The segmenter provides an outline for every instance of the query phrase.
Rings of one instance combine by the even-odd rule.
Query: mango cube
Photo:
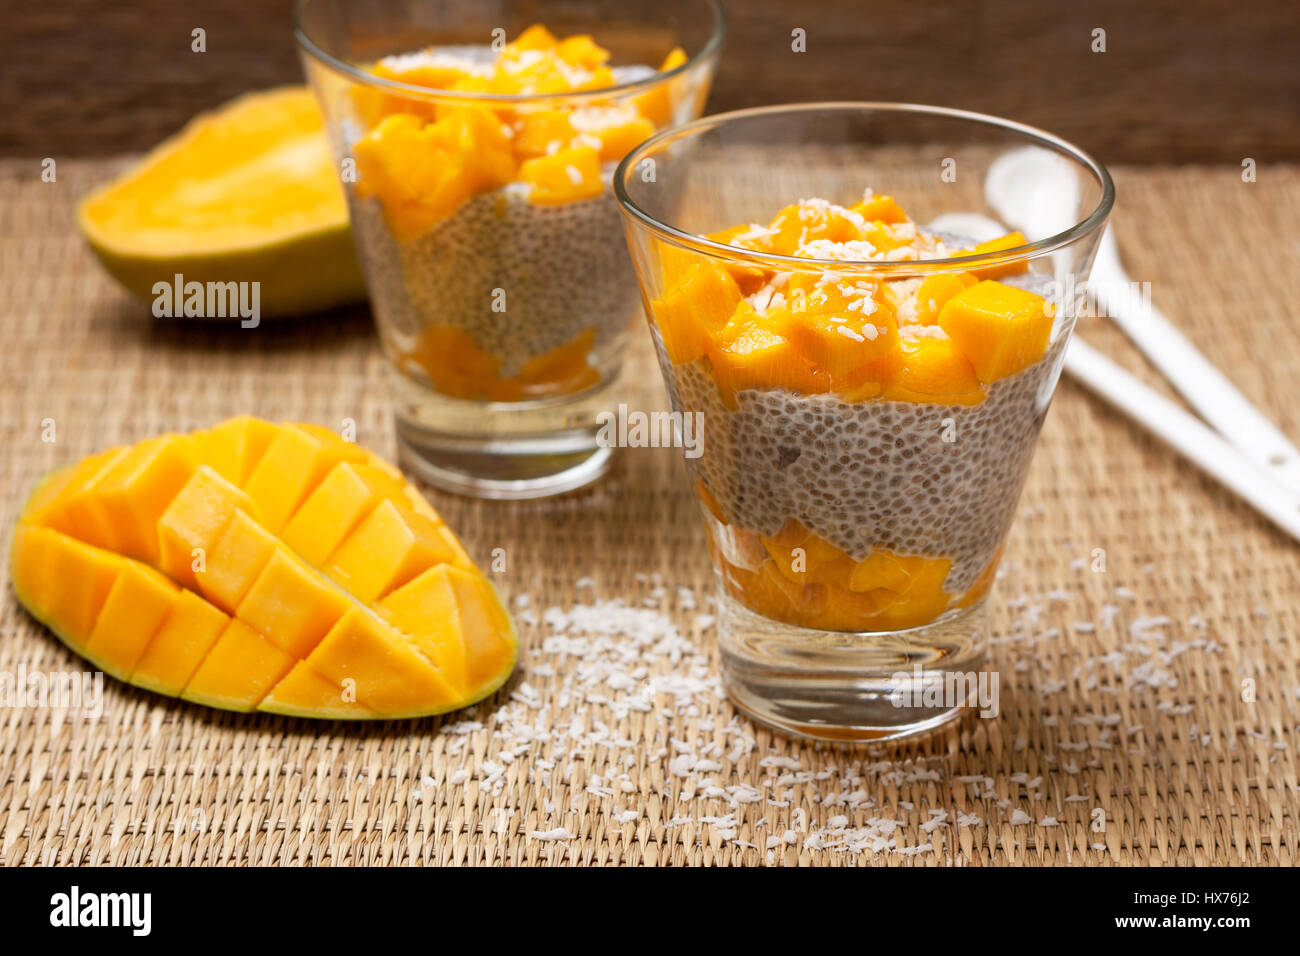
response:
[[[1022,233],[1015,231],[1003,236],[977,244],[974,248],[960,255],[978,256],[1015,248],[1026,244],[1028,240]],[[1007,263],[972,270],[973,274],[983,279],[995,279],[1005,276],[1027,272],[1027,265],[1024,260],[1015,260]]]
[[[939,316],[939,324],[973,366],[980,381],[987,383],[1016,373],[1039,361],[1047,350],[1054,317],[1054,307],[1046,299],[1032,292],[989,280],[985,280],[955,295],[943,307]]]
[[[112,462],[126,453],[125,448],[114,448],[85,458],[72,466],[60,469],[43,476],[23,507],[21,519],[30,523],[54,526],[59,523],[69,498],[92,485],[96,477],[104,473]]]
[[[285,425],[252,472],[244,489],[257,505],[264,525],[271,533],[278,533],[299,505],[339,461],[364,461],[366,454],[336,436],[310,432],[298,426]]]
[[[206,554],[212,551],[220,535],[233,518],[236,511],[242,510],[256,521],[258,512],[250,497],[207,465],[200,465],[156,522],[159,551],[156,563],[159,569],[186,587],[193,588],[197,586],[194,568],[196,560],[206,561]]]
[[[954,296],[980,281],[971,274],[963,272],[936,274],[925,279],[917,290],[916,303],[918,318],[923,324],[933,324],[945,304]]]
[[[215,545],[203,558],[204,568],[195,574],[197,585],[202,594],[227,613],[234,614],[236,608],[277,549],[277,540],[241,510],[237,510]]]
[[[442,525],[386,499],[372,511],[329,558],[325,570],[330,576],[365,605],[377,600],[435,564],[457,562],[459,555],[452,536]]]
[[[172,612],[151,639],[130,673],[129,681],[147,689],[173,696],[179,694],[217,639],[226,629],[230,621],[228,616],[190,590],[182,590]]]
[[[600,195],[605,190],[600,173],[600,157],[595,149],[588,147],[573,147],[559,150],[554,153],[524,161],[519,170],[519,181],[531,184],[533,188],[529,196],[531,202],[544,205],[567,203]]]
[[[278,427],[268,422],[249,416],[240,416],[217,425],[201,439],[202,447],[198,457],[234,486],[243,488],[254,468],[278,434]]]
[[[674,81],[665,81],[657,84],[649,90],[633,97],[633,103],[641,114],[657,127],[663,127],[673,119],[677,104],[677,88]],[[663,73],[676,69],[686,63],[688,59],[683,49],[674,46],[661,63],[658,72]]]
[[[174,610],[181,592],[171,580],[154,569],[137,561],[127,561],[115,580],[84,649],[85,655],[105,670],[121,678],[131,673],[141,655],[163,622]]]
[[[113,530],[112,542],[103,544],[125,555],[151,563],[157,560],[159,547],[155,525],[162,511],[194,473],[189,460],[188,437],[166,435],[138,443],[106,473],[91,492],[98,501],[98,507]]]
[[[556,54],[568,64],[589,70],[593,70],[605,64],[610,56],[609,51],[599,46],[590,35],[581,34],[567,37],[555,45]]]
[[[714,377],[728,405],[734,403],[734,394],[747,388],[778,387],[801,393],[812,393],[821,390],[811,365],[788,340],[757,319],[756,313],[747,302],[741,302],[732,320],[715,338],[707,354],[713,368]]]
[[[33,615],[43,620],[48,620],[52,609],[56,582],[52,573],[55,551],[59,546],[60,533],[42,526],[20,523],[15,531],[11,552],[11,565],[14,590],[20,600]]]
[[[606,163],[619,160],[655,132],[655,127],[650,121],[642,117],[636,117],[619,124],[607,126],[596,131],[595,135],[601,140],[600,159]]]
[[[517,123],[517,131],[514,138],[514,148],[520,154],[526,157],[545,156],[551,148],[566,144],[577,134],[570,121],[570,111],[566,110],[549,109],[524,112],[519,115]]]
[[[265,695],[294,665],[295,659],[241,620],[232,619],[185,686],[181,696],[193,702],[239,711],[252,711]]]
[[[854,313],[829,314],[818,311],[806,310],[802,312],[782,312],[780,316],[784,321],[777,328],[804,358],[814,366],[834,377],[843,376],[877,359],[897,345],[897,331],[891,320],[887,319],[878,324],[869,318],[865,319]]]
[[[511,626],[499,598],[487,577],[459,568],[448,567],[445,571],[446,577],[456,597],[461,635],[465,645],[467,674],[472,693],[477,695],[501,683],[514,662],[516,646],[511,637]]]
[[[312,669],[343,687],[354,690],[357,701],[377,714],[396,717],[429,710],[440,704],[447,708],[462,698],[439,671],[420,654],[408,646],[392,628],[368,611],[354,607],[319,643],[306,660]]]
[[[727,324],[742,301],[740,286],[729,272],[708,260],[700,260],[688,268],[684,275],[666,291],[662,299],[652,303],[651,309],[670,361],[674,364],[689,364],[704,355],[711,341]]]
[[[470,686],[466,664],[466,650],[456,592],[449,576],[455,569],[448,565],[436,565],[386,596],[376,606],[379,615],[412,640],[429,660],[436,660],[445,678],[459,691],[467,691]]]
[[[352,462],[340,462],[297,510],[281,532],[282,540],[305,560],[314,565],[320,565],[333,552],[352,529],[384,498],[402,496],[405,482],[368,465]]]
[[[884,392],[884,397],[888,400],[946,404],[977,404],[985,398],[984,389],[971,363],[951,340],[928,337],[902,343],[903,366],[895,372]]]
[[[486,684],[496,681],[515,654],[514,644],[504,636],[510,631],[492,586],[483,575],[448,565],[438,565],[389,595],[378,605],[379,613],[404,633],[417,635],[416,645],[431,660],[437,661],[444,677],[457,688],[482,694]]]
[[[93,491],[112,468],[129,454],[130,448],[118,448],[108,453],[78,475],[76,482],[61,493],[59,502],[51,508],[43,523],[76,539],[111,549],[115,531]]]
[[[923,558],[906,555],[897,555],[889,551],[877,549],[856,565],[849,581],[849,588],[854,591],[861,592],[885,589],[898,594],[903,593],[910,586],[913,576],[923,564]]]
[[[533,24],[527,28],[514,40],[508,44],[507,51],[512,54],[524,51],[544,51],[554,49],[559,42],[556,36],[544,26],[540,24]]]
[[[858,241],[864,238],[861,217],[854,215],[850,210],[830,204],[809,205],[794,204],[782,208],[771,221],[769,227],[774,233],[770,240],[773,251],[785,255],[793,255],[802,244],[812,241],[821,240],[837,243]]]
[[[57,535],[51,542],[52,546],[47,572],[51,581],[48,599],[51,606],[57,608],[60,634],[81,653],[91,633],[109,594],[126,561],[120,555],[62,535]]]
[[[320,640],[353,605],[347,596],[326,582],[322,576],[282,548],[277,548],[239,605],[236,616],[296,659],[304,658]]]
[[[892,196],[878,194],[874,194],[871,198],[862,200],[850,207],[854,211],[860,214],[866,221],[878,221],[888,224],[907,222],[907,216]]]

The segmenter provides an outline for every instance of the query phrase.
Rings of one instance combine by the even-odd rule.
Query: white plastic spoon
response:
[[[1275,480],[1230,443],[1224,437],[1074,336],[1067,347],[1064,362],[1065,371],[1110,405],[1133,419],[1248,503],[1295,539],[1300,541],[1300,494]],[[936,218],[927,228],[983,241],[1006,233],[1006,226],[978,213],[949,213]]]
[[[1108,314],[1138,348],[1206,422],[1278,482],[1300,494],[1300,450],[1258,409],[1146,298],[1133,294],[1133,286],[1122,266],[1113,236],[1109,229],[1102,237],[1086,290],[1100,310]],[[1078,205],[1078,182],[1075,174],[1061,158],[1043,148],[1027,147],[1002,155],[992,164],[985,180],[986,201],[1005,221],[1035,239],[1059,233],[1073,224]]]

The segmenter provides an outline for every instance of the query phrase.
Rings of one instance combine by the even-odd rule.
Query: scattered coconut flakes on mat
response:
[[[892,854],[909,857],[938,850],[933,843],[904,841],[905,831],[933,838],[951,828],[964,831],[1003,822],[1020,827],[1037,821],[1006,797],[1024,787],[1029,800],[1042,800],[1043,777],[1020,771],[999,776],[949,774],[944,756],[920,756],[892,761],[845,749],[841,762],[813,771],[802,758],[816,745],[776,738],[773,752],[759,753],[754,724],[734,712],[724,725],[717,706],[724,693],[704,651],[715,616],[702,611],[691,616],[688,633],[658,608],[671,593],[683,614],[714,603],[685,587],[665,588],[660,575],[640,575],[650,604],[594,598],[595,581],[583,577],[574,587],[589,594],[587,603],[538,609],[526,594],[513,599],[528,651],[507,700],[488,713],[486,703],[470,711],[482,719],[463,719],[442,728],[446,754],[462,753],[469,736],[486,731],[494,743],[493,757],[447,776],[446,787],[476,781],[481,791],[496,797],[517,773],[531,785],[568,789],[540,799],[541,825],[525,831],[533,840],[562,843],[577,838],[558,818],[592,809],[609,822],[604,832],[617,836],[616,826],[632,823],[669,830],[693,826],[700,841],[722,841],[777,863],[777,851],[789,847],[801,853]],[[1136,617],[1125,625],[1120,608],[1107,603],[1093,628],[1070,627],[1075,636],[1092,639],[1108,634],[1123,642],[1117,650],[1081,658],[1070,676],[1036,683],[1040,696],[1096,688],[1106,669],[1132,691],[1178,686],[1167,667],[1188,650],[1222,651],[1214,640],[1171,641],[1168,617]],[[1029,670],[1034,660],[1014,652],[1062,636],[1062,628],[1044,625],[1079,594],[1057,590],[1006,599],[1014,615],[1010,626],[990,643],[1010,647],[1010,670]],[[1120,714],[1068,714],[1070,726],[1094,729],[1087,740],[1049,740],[1033,752],[1056,773],[1075,777],[1083,768],[1052,753],[1113,749]],[[697,810],[657,821],[643,808],[624,806],[648,791],[631,780],[642,747],[646,763],[662,763],[666,789],[656,795]],[[944,806],[893,798],[902,820],[878,810],[871,792],[894,791],[915,783],[933,784]],[[634,713],[646,714],[641,740],[622,739],[610,726]],[[1152,704],[1162,717],[1187,714],[1193,706],[1166,700]],[[519,832],[507,819],[517,811],[498,806],[494,832]],[[749,804],[774,808],[785,825],[740,810]],[[957,799],[983,801],[984,815],[951,806]],[[807,816],[813,807],[837,809],[818,827]],[[756,768],[750,780],[727,779],[744,763]],[[1070,823],[1044,814],[1036,825],[1049,828]],[[1062,804],[1085,803],[1091,798],[1072,792]],[[770,829],[770,836],[742,839],[746,831]],[[992,833],[983,843],[991,850],[1004,848]],[[1116,595],[1132,600],[1137,596],[1119,587]],[[433,787],[433,777],[423,776],[422,787]],[[1043,727],[1061,725],[1054,716]]]

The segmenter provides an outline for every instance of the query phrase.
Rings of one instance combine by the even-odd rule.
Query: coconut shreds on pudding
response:
[[[897,261],[948,258],[1010,249],[1026,241],[1017,232],[980,245],[928,233],[909,221],[892,198],[868,192],[849,208],[814,198],[783,208],[769,225],[743,225],[707,237],[742,248],[800,258],[846,261],[844,270],[819,266],[782,272],[738,261],[726,262],[664,245],[660,252],[664,292],[652,305],[656,344],[674,408],[701,414],[703,456],[688,462],[705,512],[712,548],[729,594],[760,614],[801,626],[830,630],[883,631],[920,626],[983,598],[990,585],[1059,369],[1068,329],[1057,328],[1048,282],[1019,263],[891,280],[847,261]]]
[[[353,93],[357,125],[345,131],[359,174],[347,192],[360,253],[387,351],[408,376],[450,397],[508,402],[575,393],[600,383],[603,354],[615,348],[637,313],[636,281],[623,247],[621,219],[609,182],[621,156],[671,119],[674,92],[666,82],[638,94],[570,107],[560,100],[487,106],[468,100],[419,101],[360,86]],[[584,34],[560,39],[535,25],[501,48],[458,46],[388,57],[371,67],[376,76],[448,92],[540,95],[599,90],[655,75],[650,66],[608,66],[609,53]],[[676,48],[659,69],[666,72],[685,62],[684,52]]]

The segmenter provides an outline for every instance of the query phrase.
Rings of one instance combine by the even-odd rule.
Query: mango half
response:
[[[91,456],[42,480],[17,520],[10,557],[14,590],[24,607],[77,653],[120,680],[216,708],[331,719],[409,718],[452,711],[488,696],[504,683],[517,661],[517,634],[495,590],[436,512],[393,466],[320,426],[271,423],[243,416],[189,435],[168,434]]]
[[[185,282],[258,282],[261,318],[297,315],[365,300],[365,286],[353,247],[339,167],[331,155],[320,112],[308,88],[295,86],[248,94],[192,120],[180,133],[158,146],[122,176],[85,197],[77,211],[78,226],[107,271],[137,297],[152,301],[156,282],[172,285],[179,274]]]

